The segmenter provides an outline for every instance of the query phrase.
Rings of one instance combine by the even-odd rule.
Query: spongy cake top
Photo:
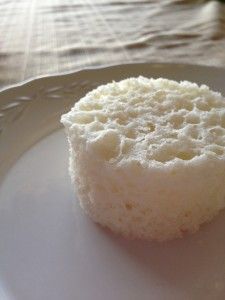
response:
[[[225,159],[225,99],[218,93],[212,91],[205,85],[198,86],[197,84],[186,81],[178,82],[161,78],[157,79],[149,79],[141,76],[137,78],[131,78],[103,85],[90,92],[78,102],[74,106],[70,112],[62,116],[62,121],[68,130],[79,132],[80,137],[86,140],[87,150],[96,154],[99,159],[111,162],[125,161],[132,158],[144,163],[165,164],[181,161],[186,164],[201,157],[220,159]]]

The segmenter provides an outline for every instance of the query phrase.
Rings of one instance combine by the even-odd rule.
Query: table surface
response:
[[[0,88],[42,75],[55,74],[75,71],[90,66],[96,66],[132,62],[176,62],[220,66],[225,67],[225,4],[220,1],[167,0],[43,0],[0,0]]]

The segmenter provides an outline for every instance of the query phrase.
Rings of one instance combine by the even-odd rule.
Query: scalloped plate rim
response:
[[[184,63],[168,62],[139,62],[137,63],[131,63],[113,64],[97,66],[89,66],[79,69],[75,71],[58,73],[50,74],[46,74],[38,76],[35,76],[17,83],[7,86],[4,88],[0,89],[0,96],[1,98],[1,94],[9,91],[12,89],[19,88],[33,83],[34,82],[45,79],[53,79],[55,78],[79,75],[79,73],[106,70],[112,68],[136,66],[140,66],[145,65],[156,67],[156,66],[165,67],[172,67],[185,68],[185,67],[209,70],[212,70],[225,71],[225,67],[219,66],[214,66],[199,64]]]

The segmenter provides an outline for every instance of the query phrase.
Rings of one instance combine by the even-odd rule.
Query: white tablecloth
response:
[[[0,88],[40,75],[53,74],[74,71],[89,66],[96,66],[129,62],[147,61],[152,62],[181,62],[206,65],[225,66],[225,4],[220,1],[165,0],[51,0],[0,0]]]

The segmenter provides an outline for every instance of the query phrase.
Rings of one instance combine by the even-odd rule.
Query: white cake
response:
[[[180,83],[165,79],[150,79],[141,77],[110,83],[99,87],[89,93],[73,106],[70,112],[62,116],[61,121],[65,126],[70,147],[70,174],[82,207],[94,221],[128,237],[149,239],[164,240],[180,237],[186,232],[195,232],[201,224],[212,219],[225,205],[225,99],[218,93],[212,91],[205,85],[200,86],[186,81]]]

